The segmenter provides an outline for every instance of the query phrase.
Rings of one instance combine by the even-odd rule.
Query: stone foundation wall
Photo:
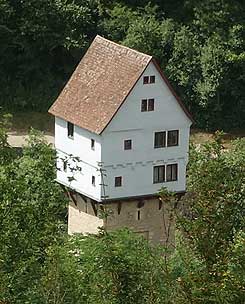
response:
[[[174,222],[170,220],[169,212],[165,203],[161,202],[158,198],[154,198],[142,200],[117,201],[108,203],[104,206],[104,210],[108,215],[104,220],[98,217],[100,213],[100,209],[99,204],[97,204],[91,199],[75,194],[69,205],[68,230],[68,234],[79,233],[87,234],[90,233],[94,234],[98,233],[98,228],[103,227],[109,231],[121,228],[126,227],[141,235],[153,244],[163,244],[167,241],[170,242],[174,242],[174,228],[175,230]]]
[[[68,214],[68,234],[80,233],[85,234],[97,234],[98,232],[98,228],[104,226],[104,224],[103,220],[96,216],[93,208],[92,207],[91,200],[88,198],[85,200],[80,196],[78,194],[74,195],[74,201],[70,201],[69,205]]]
[[[169,213],[167,209],[165,204],[161,202],[156,198],[151,198],[153,199],[142,200],[115,202],[108,205],[106,207],[110,214],[105,221],[105,227],[108,231],[113,230],[124,227],[127,227],[137,233],[141,235],[148,240],[153,244],[164,244],[167,240],[173,243],[174,239],[174,222],[169,220]]]

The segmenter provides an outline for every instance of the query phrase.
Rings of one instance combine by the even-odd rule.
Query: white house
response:
[[[150,56],[117,44],[97,35],[61,93],[49,111],[55,118],[55,145],[59,158],[57,176],[57,181],[83,197],[92,200],[95,204],[98,202],[105,203],[109,202],[145,199],[154,197],[162,186],[179,193],[184,192],[186,187],[186,167],[188,160],[189,132],[192,121],[191,115],[173,90],[156,61]]]

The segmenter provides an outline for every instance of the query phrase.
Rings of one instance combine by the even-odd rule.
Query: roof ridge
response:
[[[153,56],[150,55],[139,51],[134,49],[121,44],[115,42],[104,37],[97,34],[95,38],[93,39],[96,40],[98,38],[103,40],[109,43],[117,46],[117,47],[126,49],[131,52],[134,52],[141,55],[145,57],[148,57],[150,62],[151,59],[153,59]]]

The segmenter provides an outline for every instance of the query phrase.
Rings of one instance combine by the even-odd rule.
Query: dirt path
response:
[[[54,117],[46,113],[32,112],[24,112],[12,113],[13,116],[11,122],[12,123],[11,130],[8,134],[8,141],[11,146],[16,147],[22,147],[26,145],[26,139],[28,138],[28,134],[31,128],[38,130],[44,133],[44,136],[47,142],[54,145]]]
[[[12,132],[8,133],[8,142],[11,146],[16,147],[22,147],[26,145],[26,140],[28,137],[28,135],[24,133],[25,134],[17,134],[17,132]],[[54,136],[50,134],[45,134],[44,136],[47,142],[48,143],[52,144],[54,147]]]
[[[8,140],[11,145],[15,147],[21,147],[25,145],[28,132],[31,128],[44,132],[47,142],[54,145],[54,117],[47,113],[31,112],[20,112],[18,113],[14,113],[13,116],[11,132],[9,132],[9,138]],[[201,144],[206,143],[213,140],[213,133],[201,130],[195,129],[191,129],[191,136],[190,140],[195,144]],[[225,133],[223,136],[223,141],[225,146],[229,147],[230,141],[237,138],[245,137],[245,130],[238,130],[240,131],[229,133]]]

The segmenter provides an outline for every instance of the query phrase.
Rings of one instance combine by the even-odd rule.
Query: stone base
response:
[[[174,242],[174,221],[170,219],[170,215],[165,203],[161,201],[157,198],[139,199],[110,202],[102,205],[77,193],[73,195],[73,201],[70,202],[69,207],[68,230],[69,234],[79,233],[88,234],[94,234],[98,233],[100,226],[108,231],[127,227],[136,233],[141,235],[153,244],[165,244],[166,242],[169,244]],[[104,214],[108,215],[103,217]]]
[[[85,212],[81,210],[81,204],[79,201],[76,206],[73,202],[70,202],[69,206],[68,217],[68,234],[81,233],[86,235],[87,234],[94,234],[98,233],[98,228],[104,226],[104,221],[96,216],[93,215]]]

